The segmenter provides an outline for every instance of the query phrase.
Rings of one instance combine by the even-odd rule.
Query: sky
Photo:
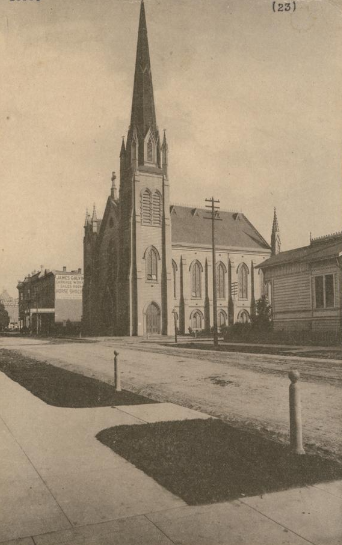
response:
[[[270,0],[145,0],[158,129],[167,129],[171,202],[203,206],[205,198],[215,196],[223,209],[242,211],[266,239],[270,239],[274,206],[277,210],[283,250],[309,244],[310,231],[314,237],[342,230],[342,0],[297,0],[295,13],[274,13]],[[127,134],[131,107],[140,0],[2,0],[0,14],[0,134],[0,291],[5,288],[16,297],[16,282],[40,267],[76,269],[83,266],[82,245],[85,211],[96,203],[98,216],[102,216],[110,188],[112,171],[119,172],[119,156],[122,136]]]

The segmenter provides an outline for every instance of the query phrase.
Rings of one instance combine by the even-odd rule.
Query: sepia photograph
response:
[[[342,545],[342,0],[0,0],[1,141],[0,152],[0,545]]]

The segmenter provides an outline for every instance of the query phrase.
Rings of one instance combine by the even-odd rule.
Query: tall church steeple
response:
[[[173,322],[172,316],[171,257],[171,227],[169,197],[169,181],[167,173],[168,161],[168,148],[165,136],[162,146],[157,126],[144,2],[140,6],[140,12],[131,115],[126,144],[122,143],[120,158],[120,186],[119,205],[120,225],[118,232],[119,255],[118,260],[118,310],[120,334],[141,335],[146,332],[148,312],[155,308],[158,315],[156,330],[164,334],[170,334]],[[156,272],[148,272],[151,261],[157,264]]]
[[[144,1],[142,0],[140,10],[140,15],[138,35],[136,59],[133,94],[130,127],[127,142],[127,149],[130,148],[131,156],[137,151],[138,156],[132,158],[138,160],[139,166],[146,163],[158,165],[159,161],[159,136],[156,119],[151,67],[148,40],[146,20]]]
[[[274,208],[274,214],[272,230],[271,241],[271,255],[277,255],[281,250],[281,245],[280,232],[277,215],[276,210],[276,208]]]

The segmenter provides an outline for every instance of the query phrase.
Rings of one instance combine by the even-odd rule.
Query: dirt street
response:
[[[23,354],[68,369],[109,382],[113,381],[113,349],[119,351],[122,373],[122,384],[126,389],[152,397],[156,400],[172,402],[209,413],[244,429],[257,430],[283,441],[288,441],[288,388],[290,383],[287,374],[290,369],[298,369],[302,374],[301,386],[304,441],[308,448],[327,450],[336,457],[342,458],[341,429],[341,410],[342,362],[287,356],[279,356],[239,353],[219,353],[185,349],[138,340],[128,339],[102,338],[92,342],[44,341],[26,338],[17,339],[1,338],[0,347],[19,351]]]

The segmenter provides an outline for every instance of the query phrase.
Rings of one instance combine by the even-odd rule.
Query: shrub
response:
[[[263,295],[256,303],[256,314],[252,315],[252,325],[253,329],[260,331],[269,331],[272,327],[272,309],[270,304],[266,295]]]

